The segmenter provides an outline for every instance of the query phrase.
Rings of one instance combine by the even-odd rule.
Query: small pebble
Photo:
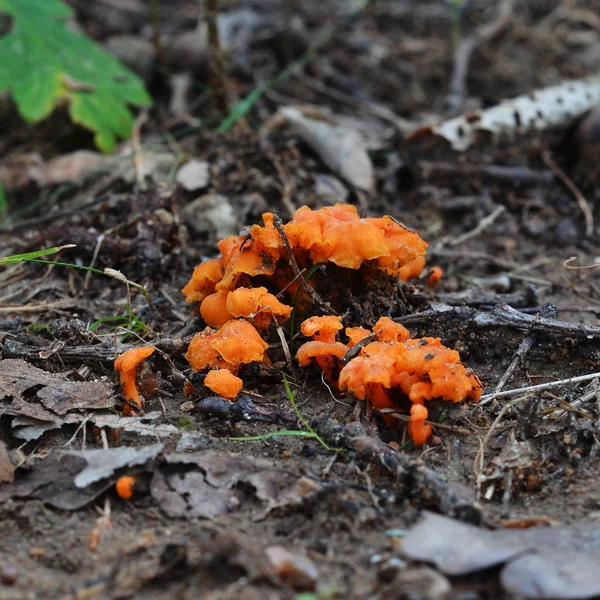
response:
[[[7,565],[0,568],[0,580],[2,584],[10,586],[15,584],[18,578],[18,573],[17,568],[11,565]]]

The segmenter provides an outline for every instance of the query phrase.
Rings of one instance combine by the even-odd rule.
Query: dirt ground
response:
[[[316,368],[288,368],[277,333],[271,337],[273,366],[244,371],[245,411],[203,401],[208,393],[186,397],[184,379],[203,389],[183,357],[186,340],[205,325],[180,292],[198,263],[217,254],[218,232],[238,232],[271,211],[287,221],[302,204],[316,209],[339,201],[355,204],[365,216],[389,215],[417,230],[429,244],[425,276],[407,283],[368,285],[342,271],[327,273],[348,306],[344,326],[372,325],[383,314],[402,321],[414,336],[439,336],[481,378],[485,395],[494,391],[514,360],[516,364],[502,385],[507,390],[600,372],[600,347],[594,329],[600,309],[600,282],[596,269],[572,270],[564,261],[577,256],[577,266],[594,264],[600,254],[597,223],[589,236],[578,198],[543,157],[548,153],[594,212],[600,192],[593,134],[574,123],[560,131],[517,137],[509,143],[485,142],[459,154],[442,142],[410,138],[408,130],[492,105],[519,94],[597,72],[600,66],[600,5],[592,0],[535,0],[513,3],[510,20],[475,46],[464,77],[462,98],[449,94],[459,42],[497,20],[501,2],[373,1],[367,8],[349,0],[221,2],[229,24],[224,55],[232,99],[241,98],[300,58],[301,68],[266,91],[242,120],[222,134],[208,83],[206,48],[181,41],[198,23],[198,3],[188,0],[160,2],[166,61],[142,65],[132,58],[136,40],[152,47],[148,2],[73,2],[81,27],[102,44],[118,35],[134,68],[142,73],[156,102],[133,142],[136,155],[118,154],[100,169],[59,185],[31,177],[31,155],[40,165],[82,148],[94,151],[92,136],[72,125],[60,110],[38,126],[24,125],[8,99],[1,100],[0,173],[10,174],[8,217],[0,226],[0,257],[74,243],[48,260],[117,270],[149,293],[110,277],[55,265],[22,263],[0,266],[0,449],[0,477],[8,461],[17,465],[13,483],[0,483],[0,599],[189,598],[277,599],[517,598],[501,586],[497,570],[449,578],[403,557],[400,541],[424,508],[490,529],[599,522],[600,496],[597,380],[493,399],[483,405],[432,403],[433,438],[421,449],[408,444],[404,425],[389,429],[379,415],[327,386]],[[374,174],[374,188],[368,192],[347,181],[291,127],[272,123],[279,107],[309,104],[364,133]],[[147,341],[161,349],[142,378],[147,432],[102,424],[102,419],[121,415],[122,395],[112,364],[119,351]],[[76,452],[157,445],[162,447],[147,459],[116,464],[85,489],[73,483],[84,464]],[[78,410],[48,413],[44,385],[71,394],[56,382],[97,383],[101,388],[83,388]],[[175,172],[190,157],[208,164],[207,183],[191,192],[176,181]],[[280,373],[287,374],[301,416],[322,439],[285,434],[249,442],[232,439],[307,428],[294,416]],[[35,379],[32,366],[58,378],[32,382],[16,395],[7,384],[18,370]],[[190,76],[183,110],[173,109],[174,74]],[[113,486],[126,473],[138,477],[132,500],[121,500]],[[440,266],[445,273],[437,288],[426,287],[429,267]],[[269,558],[283,549],[293,553],[285,569]],[[317,41],[320,49],[306,60],[305,51]],[[294,354],[301,339],[287,339]]]

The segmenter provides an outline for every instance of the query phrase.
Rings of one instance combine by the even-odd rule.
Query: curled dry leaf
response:
[[[347,126],[343,126],[329,120],[312,118],[299,109],[291,106],[282,108],[278,111],[290,125],[296,134],[314,150],[331,170],[353,186],[368,193],[372,192],[374,188],[374,178],[373,167],[367,151],[366,141],[358,131]]]

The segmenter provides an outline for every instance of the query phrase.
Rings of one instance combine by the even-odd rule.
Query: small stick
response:
[[[477,28],[473,34],[461,40],[455,52],[454,65],[447,100],[447,104],[450,112],[457,112],[461,110],[466,94],[466,81],[469,69],[469,64],[474,51],[479,46],[492,40],[508,27],[511,21],[515,0],[503,0],[499,5],[497,14],[494,20]]]
[[[363,347],[371,342],[378,337],[376,333],[373,333],[368,335],[352,347],[348,351],[341,359],[341,364],[345,365],[352,359],[357,356]]]
[[[534,392],[557,388],[564,386],[600,378],[600,372],[578,376],[567,379],[514,389],[491,393],[482,396],[479,403],[479,407],[487,404],[496,398],[502,397],[506,397],[522,393]]]
[[[456,238],[447,241],[446,245],[454,247],[459,245],[483,232],[494,223],[494,221],[506,211],[506,207],[504,205],[500,205],[490,214],[482,219],[481,220],[474,229]]]
[[[221,114],[226,115],[229,111],[230,104],[228,91],[227,78],[225,70],[223,54],[221,45],[217,20],[219,11],[219,0],[205,0],[205,16],[208,32],[208,40],[210,51],[210,62],[211,80],[213,91],[214,102],[217,109]]]
[[[503,407],[489,429],[481,442],[480,447],[473,464],[473,469],[476,476],[477,498],[479,500],[481,492],[481,486],[482,482],[481,475],[483,473],[484,465],[485,449],[493,433],[496,429],[501,420],[507,411],[515,405],[529,398],[530,394],[527,393],[523,396],[511,401]],[[520,390],[520,392],[529,391],[528,387]]]
[[[326,314],[338,316],[337,314],[328,303],[321,299],[319,295],[316,292],[300,274],[301,272],[296,260],[284,229],[282,219],[277,215],[273,215],[273,223],[279,234],[286,250],[288,258],[288,261],[293,271],[295,276],[301,284],[304,290],[311,298],[316,305]]]
[[[543,148],[541,152],[541,156],[545,163],[555,174],[571,192],[575,198],[585,219],[586,227],[585,233],[586,237],[590,237],[594,232],[595,225],[592,211],[586,199],[578,188],[574,183],[558,165],[551,156],[549,151],[547,148]]]
[[[495,392],[500,392],[514,373],[518,365],[525,357],[537,341],[537,337],[531,333],[523,339],[518,348],[511,362],[496,387]],[[536,317],[555,319],[557,315],[557,311],[553,304],[548,303],[543,305]],[[532,323],[531,329],[533,329],[535,323]]]

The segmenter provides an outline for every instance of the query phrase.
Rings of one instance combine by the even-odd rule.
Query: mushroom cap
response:
[[[333,342],[335,339],[336,332],[343,329],[340,316],[316,316],[306,319],[301,325],[301,331],[304,336],[309,337],[315,336],[315,339],[322,341],[328,341]]]
[[[223,278],[223,257],[207,260],[196,267],[191,278],[182,291],[186,296],[186,301],[191,302],[203,300],[207,295],[214,293],[216,284]]]
[[[372,332],[365,328],[361,327],[348,327],[344,330],[349,340],[348,346],[351,348],[358,344],[361,340],[370,335]]]
[[[428,244],[422,240],[416,231],[411,230],[388,216],[378,218],[365,218],[365,222],[377,229],[383,234],[388,253],[380,256],[376,260],[377,267],[392,276],[404,279],[418,275],[423,269],[425,262],[425,255]]]
[[[373,328],[373,332],[377,334],[379,341],[388,343],[393,342],[403,342],[409,339],[410,335],[407,329],[402,325],[393,321],[393,320],[388,317],[381,317]]]
[[[262,287],[254,288],[246,288],[242,287],[230,292],[227,298],[227,311],[235,317],[242,317],[252,319],[257,327],[261,329],[266,328],[271,322],[273,317],[280,321],[287,319],[291,315],[292,307],[281,303],[274,295],[269,293],[266,288]]]
[[[300,366],[306,366],[310,364],[312,359],[331,359],[333,366],[337,360],[341,360],[349,350],[348,346],[339,342],[335,342],[309,341],[302,345],[298,350],[296,356]],[[322,369],[323,367],[322,363],[319,362]]]
[[[394,368],[394,362],[392,358],[383,353],[368,357],[366,356],[359,356],[349,361],[341,370],[339,380],[339,386],[341,390],[346,390],[350,391],[358,398],[362,400],[370,400],[372,395],[373,385],[378,385],[386,389],[392,388]]]
[[[413,404],[410,411],[410,421],[408,427],[408,431],[416,447],[420,447],[431,437],[432,431],[431,425],[425,423],[425,421],[428,417],[428,411],[426,407],[421,404]]]
[[[242,363],[262,362],[265,357],[265,352],[268,346],[253,325],[247,321],[238,319],[226,322],[214,336],[212,347],[222,358],[228,364],[238,368]]]
[[[213,347],[216,332],[208,326],[203,332],[196,334],[190,343],[187,351],[185,357],[188,361],[193,371],[198,371],[208,367],[217,367],[226,368],[227,364]]]
[[[233,400],[237,397],[243,386],[243,381],[227,369],[213,369],[208,372],[204,381],[204,385],[217,394],[225,398]]]
[[[209,295],[203,300],[200,306],[200,313],[203,319],[209,327],[218,328],[222,326],[222,325],[233,318],[232,314],[227,309],[227,301],[228,291],[220,291]]]
[[[155,348],[150,346],[144,346],[146,347],[134,348],[126,351],[117,357],[114,364],[115,369],[119,371],[121,374],[129,372],[135,372],[137,366],[154,353]]]
[[[115,369],[120,373],[120,382],[123,388],[123,393],[127,401],[122,408],[125,415],[132,415],[134,411],[133,403],[140,409],[142,408],[142,401],[136,383],[137,367],[147,358],[154,353],[155,348],[150,346],[135,348],[128,350],[123,353],[115,360],[114,365]]]
[[[309,251],[313,263],[332,262],[344,268],[358,269],[363,261],[389,255],[390,252],[386,244],[383,232],[360,218],[355,207],[351,205],[336,204],[335,206],[327,207],[314,211],[305,206],[298,209],[290,223],[284,227],[292,248],[298,247]]]

